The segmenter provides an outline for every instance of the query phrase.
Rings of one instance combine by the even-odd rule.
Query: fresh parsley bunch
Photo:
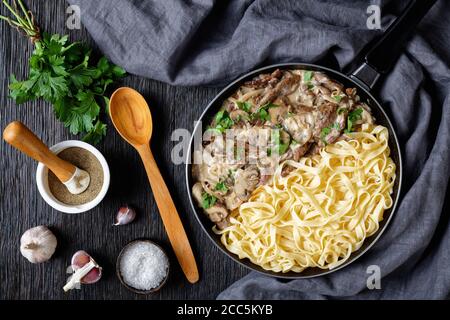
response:
[[[17,0],[25,17],[20,17],[17,7],[12,13],[17,20],[2,18],[25,33],[32,39],[35,49],[29,61],[30,66],[29,79],[19,82],[13,74],[10,86],[10,96],[19,104],[41,98],[53,104],[56,117],[67,126],[72,134],[85,133],[83,140],[96,144],[100,141],[106,133],[106,126],[100,119],[101,105],[109,106],[109,99],[104,95],[109,85],[126,74],[122,68],[110,63],[104,56],[95,64],[91,58],[91,50],[84,44],[80,42],[70,43],[67,36],[41,34],[35,25],[31,13],[25,10],[21,0]],[[7,6],[10,11],[14,10],[11,6]]]

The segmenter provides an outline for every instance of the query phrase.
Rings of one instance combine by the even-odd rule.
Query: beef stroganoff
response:
[[[386,209],[392,206],[391,195],[395,178],[395,164],[389,156],[388,130],[376,124],[368,105],[361,101],[354,88],[346,88],[323,73],[306,70],[276,70],[270,74],[263,74],[246,83],[225,101],[204,133],[202,149],[194,151],[193,177],[195,182],[192,192],[198,204],[215,225],[214,229],[227,249],[241,258],[247,258],[264,269],[276,272],[301,271],[308,267],[331,269],[341,264],[362,245],[365,238],[375,233]]]

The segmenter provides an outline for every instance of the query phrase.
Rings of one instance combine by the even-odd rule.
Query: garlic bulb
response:
[[[57,244],[57,240],[55,236],[47,227],[43,226],[39,226],[30,229],[25,232],[22,236],[20,241],[21,243],[20,250],[22,255],[26,258],[32,263],[41,263],[49,260],[55,251]]]

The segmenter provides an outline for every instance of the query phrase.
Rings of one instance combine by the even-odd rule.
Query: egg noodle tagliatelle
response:
[[[384,211],[392,206],[393,202],[391,195],[394,186],[396,167],[390,156],[388,131],[385,127],[364,124],[360,131],[347,134],[348,138],[322,148],[319,155],[301,158],[299,162],[288,160],[277,168],[271,184],[258,187],[252,194],[248,201],[232,212],[229,226],[222,230],[214,228],[214,232],[221,235],[221,241],[229,251],[237,255],[242,259],[246,258],[265,269],[277,272],[300,272],[309,267],[318,267],[324,269],[333,269],[346,261],[352,253],[360,248],[366,238],[374,234],[379,228],[379,223],[383,218]],[[282,170],[288,164],[295,169],[285,176],[282,175]]]

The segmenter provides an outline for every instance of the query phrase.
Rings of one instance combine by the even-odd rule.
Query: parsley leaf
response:
[[[271,103],[268,103],[264,105],[260,108],[266,109],[266,110],[271,108],[275,108],[279,107],[279,105]]]
[[[103,56],[95,65],[91,60],[91,49],[79,42],[70,43],[67,36],[43,34],[41,39],[35,43],[35,48],[30,59],[29,78],[23,81],[18,81],[15,76],[11,76],[10,91],[10,97],[20,104],[33,100],[41,98],[47,101],[53,105],[56,117],[74,134],[85,133],[83,140],[97,144],[106,133],[106,125],[100,121],[100,105],[107,105],[108,99],[105,95],[108,86],[112,83],[125,75],[125,70],[112,64]]]
[[[279,107],[278,105],[272,103],[268,103],[260,107],[256,112],[251,115],[251,119],[253,120],[255,119],[259,119],[263,121],[270,121],[271,118],[269,113],[267,109]]]
[[[345,132],[348,133],[352,132],[353,130],[353,126],[355,122],[362,119],[363,108],[359,108],[349,113],[347,120],[347,128]]]
[[[202,197],[202,208],[207,209],[211,208],[217,202],[217,198],[214,196],[207,193],[208,192],[203,192]]]
[[[272,131],[272,142],[273,142],[275,146],[275,150],[273,150],[279,154],[277,155],[282,155],[288,150],[291,143],[291,138],[289,134],[284,131],[280,130],[276,130]],[[281,137],[281,133],[284,133],[288,139],[284,139],[287,141],[282,141]],[[271,156],[272,152],[272,148],[268,148],[268,155]]]
[[[270,120],[270,116],[266,109],[262,108],[258,111],[258,116],[260,120],[264,121],[268,121]]]
[[[303,81],[306,85],[309,90],[311,90],[315,87],[314,86],[311,82],[313,77],[313,71],[305,71],[303,75]]]
[[[106,130],[107,128],[106,124],[105,124],[98,120],[93,128],[83,139],[83,141],[89,141],[95,144],[99,143],[103,138],[106,134]]]
[[[342,100],[343,97],[339,95],[335,95],[334,97],[333,95],[333,99],[338,103]]]
[[[348,109],[344,107],[340,107],[339,109],[338,107],[337,114],[339,115],[346,111]]]
[[[325,142],[325,139],[328,135],[329,134],[331,133],[331,129],[330,127],[326,127],[321,130],[321,134],[320,136],[323,142]]]
[[[227,111],[223,110],[220,110],[216,115],[214,121],[216,126],[212,128],[214,129],[221,133],[230,128],[234,125],[234,122],[230,117]]]
[[[252,104],[248,102],[244,102],[236,101],[236,106],[237,104],[238,108],[248,113],[250,113],[251,112]]]
[[[215,190],[218,191],[227,192],[228,190],[228,188],[223,181],[218,183],[217,183],[215,187]]]
[[[311,71],[305,71],[304,74],[303,79],[305,83],[308,82],[310,82],[311,81],[313,76],[313,72]]]
[[[334,124],[330,127],[333,129],[340,130],[341,128],[339,124],[340,123],[335,122],[337,123],[332,123]]]

